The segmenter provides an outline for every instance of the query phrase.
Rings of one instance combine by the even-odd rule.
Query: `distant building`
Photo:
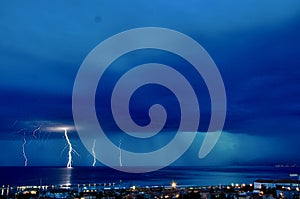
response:
[[[262,187],[269,188],[275,188],[279,187],[286,188],[290,188],[290,189],[299,187],[300,183],[300,180],[288,179],[272,180],[258,179],[254,181],[254,189],[257,190],[261,189]]]
[[[68,198],[70,195],[70,194],[69,190],[65,189],[50,189],[48,190],[47,190],[45,194],[45,198],[49,198],[62,199]]]

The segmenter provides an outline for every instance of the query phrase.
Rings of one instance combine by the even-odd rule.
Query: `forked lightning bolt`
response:
[[[64,129],[64,131],[65,137],[69,147],[68,156],[67,168],[72,168],[72,154],[73,148],[68,136],[67,131],[67,129]]]
[[[64,131],[64,137],[67,143],[65,147],[62,151],[61,154],[62,154],[64,150],[68,147],[68,154],[67,159],[68,159],[66,167],[68,168],[72,168],[72,161],[73,163],[72,154],[73,152],[79,156],[80,158],[80,156],[74,149],[68,135],[68,130],[72,130],[73,128],[69,126],[62,126],[58,127],[48,127],[47,130],[50,131],[56,131],[54,132],[60,131],[58,132]]]
[[[94,139],[92,148],[93,162],[92,166],[94,167],[96,163],[96,157],[95,148],[96,140]]]

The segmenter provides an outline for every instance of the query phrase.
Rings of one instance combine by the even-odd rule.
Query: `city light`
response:
[[[171,184],[172,188],[176,189],[177,185],[176,182],[173,181]]]

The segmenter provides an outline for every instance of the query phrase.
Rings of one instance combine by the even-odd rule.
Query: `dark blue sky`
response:
[[[224,131],[215,149],[205,159],[199,160],[197,154],[204,134],[200,133],[193,145],[182,158],[174,164],[185,165],[254,163],[300,163],[299,153],[300,113],[300,5],[300,1],[228,1],[224,2],[214,1],[207,2],[193,1],[129,1],[83,1],[73,0],[64,2],[58,1],[0,1],[0,58],[1,62],[0,73],[0,166],[9,165],[17,166],[24,164],[21,146],[23,142],[24,133],[27,140],[26,149],[29,165],[65,165],[67,149],[62,152],[66,144],[62,133],[48,131],[46,127],[64,124],[73,125],[72,108],[72,89],[78,69],[89,52],[102,41],[115,34],[129,29],[149,26],[169,28],[179,31],[193,38],[205,48],[216,63],[224,81],[227,97],[227,115]],[[163,52],[149,51],[150,55],[145,52],[134,52],[114,63],[111,70],[106,73],[111,77],[105,80],[106,87],[98,92],[108,92],[111,82],[121,74],[124,67],[131,67],[136,64],[154,60],[172,65],[179,70],[186,63],[174,56]],[[159,87],[143,88],[157,98],[160,102],[170,107],[170,120],[166,128],[170,132],[177,128],[176,101],[171,93]],[[133,118],[140,124],[147,124],[146,107],[152,104],[141,91],[136,93],[133,109]],[[197,94],[201,108],[201,119],[199,131],[205,131],[210,114],[208,94],[202,82]],[[80,142],[76,132],[72,130],[70,137],[81,157],[74,156],[74,165],[91,165],[92,158]],[[113,139],[126,139],[119,134],[110,119],[106,104],[97,104],[97,111],[106,116],[104,122]],[[192,83],[197,82],[191,70],[187,75]],[[145,151],[162,146],[157,142],[151,146],[145,147]],[[32,134],[36,127],[41,127],[36,136]],[[130,141],[123,147],[132,148]]]

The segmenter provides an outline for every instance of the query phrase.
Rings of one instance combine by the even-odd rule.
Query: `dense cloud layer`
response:
[[[9,152],[12,140],[19,143],[25,134],[30,135],[34,129],[42,126],[44,135],[48,126],[59,124],[73,124],[72,109],[72,90],[77,72],[83,60],[94,47],[107,38],[122,31],[133,28],[149,26],[170,28],[187,34],[199,42],[209,53],[219,68],[226,88],[228,110],[224,129],[232,136],[236,135],[239,142],[242,136],[255,136],[250,139],[253,146],[261,142],[261,135],[272,139],[272,143],[282,142],[285,146],[299,134],[300,126],[299,54],[300,50],[300,3],[296,1],[277,1],[263,2],[239,1],[202,3],[197,1],[184,2],[146,2],[134,1],[129,4],[117,2],[86,2],[72,1],[66,2],[54,1],[50,2],[0,2],[0,56],[1,60],[0,75],[0,140]],[[210,101],[204,82],[194,75],[193,70],[186,70],[190,65],[173,55],[151,50],[150,55],[144,52],[136,52],[115,62],[107,73],[109,76],[103,80],[104,88],[99,87],[97,92],[110,96],[113,82],[129,67],[149,61],[169,64],[185,74],[192,84],[200,86],[196,90],[201,109],[201,119],[199,131],[207,130],[210,114]],[[169,91],[153,86],[136,93],[133,99],[132,116],[137,123],[144,125],[148,123],[147,107],[157,101],[169,107],[171,118],[165,129],[170,132],[176,131],[179,111],[177,101]],[[106,130],[113,132],[119,131],[112,120],[108,101],[96,103],[98,114],[103,116]],[[233,156],[224,162],[251,161],[251,158],[246,159],[233,152]],[[50,136],[52,145],[62,146],[60,136]],[[285,147],[283,154],[292,154],[300,148],[296,145],[292,147]],[[9,164],[16,165],[23,164],[21,155],[18,160],[11,160]],[[269,151],[262,151],[262,156],[257,159],[271,155]],[[214,158],[220,155],[220,146],[214,154]],[[152,101],[144,92],[157,97]],[[54,165],[62,165],[63,159]],[[39,156],[33,164],[38,164]],[[8,164],[1,161],[0,165]],[[85,161],[79,161],[79,166]],[[33,152],[34,146],[29,147]],[[76,136],[74,140],[79,143]]]

